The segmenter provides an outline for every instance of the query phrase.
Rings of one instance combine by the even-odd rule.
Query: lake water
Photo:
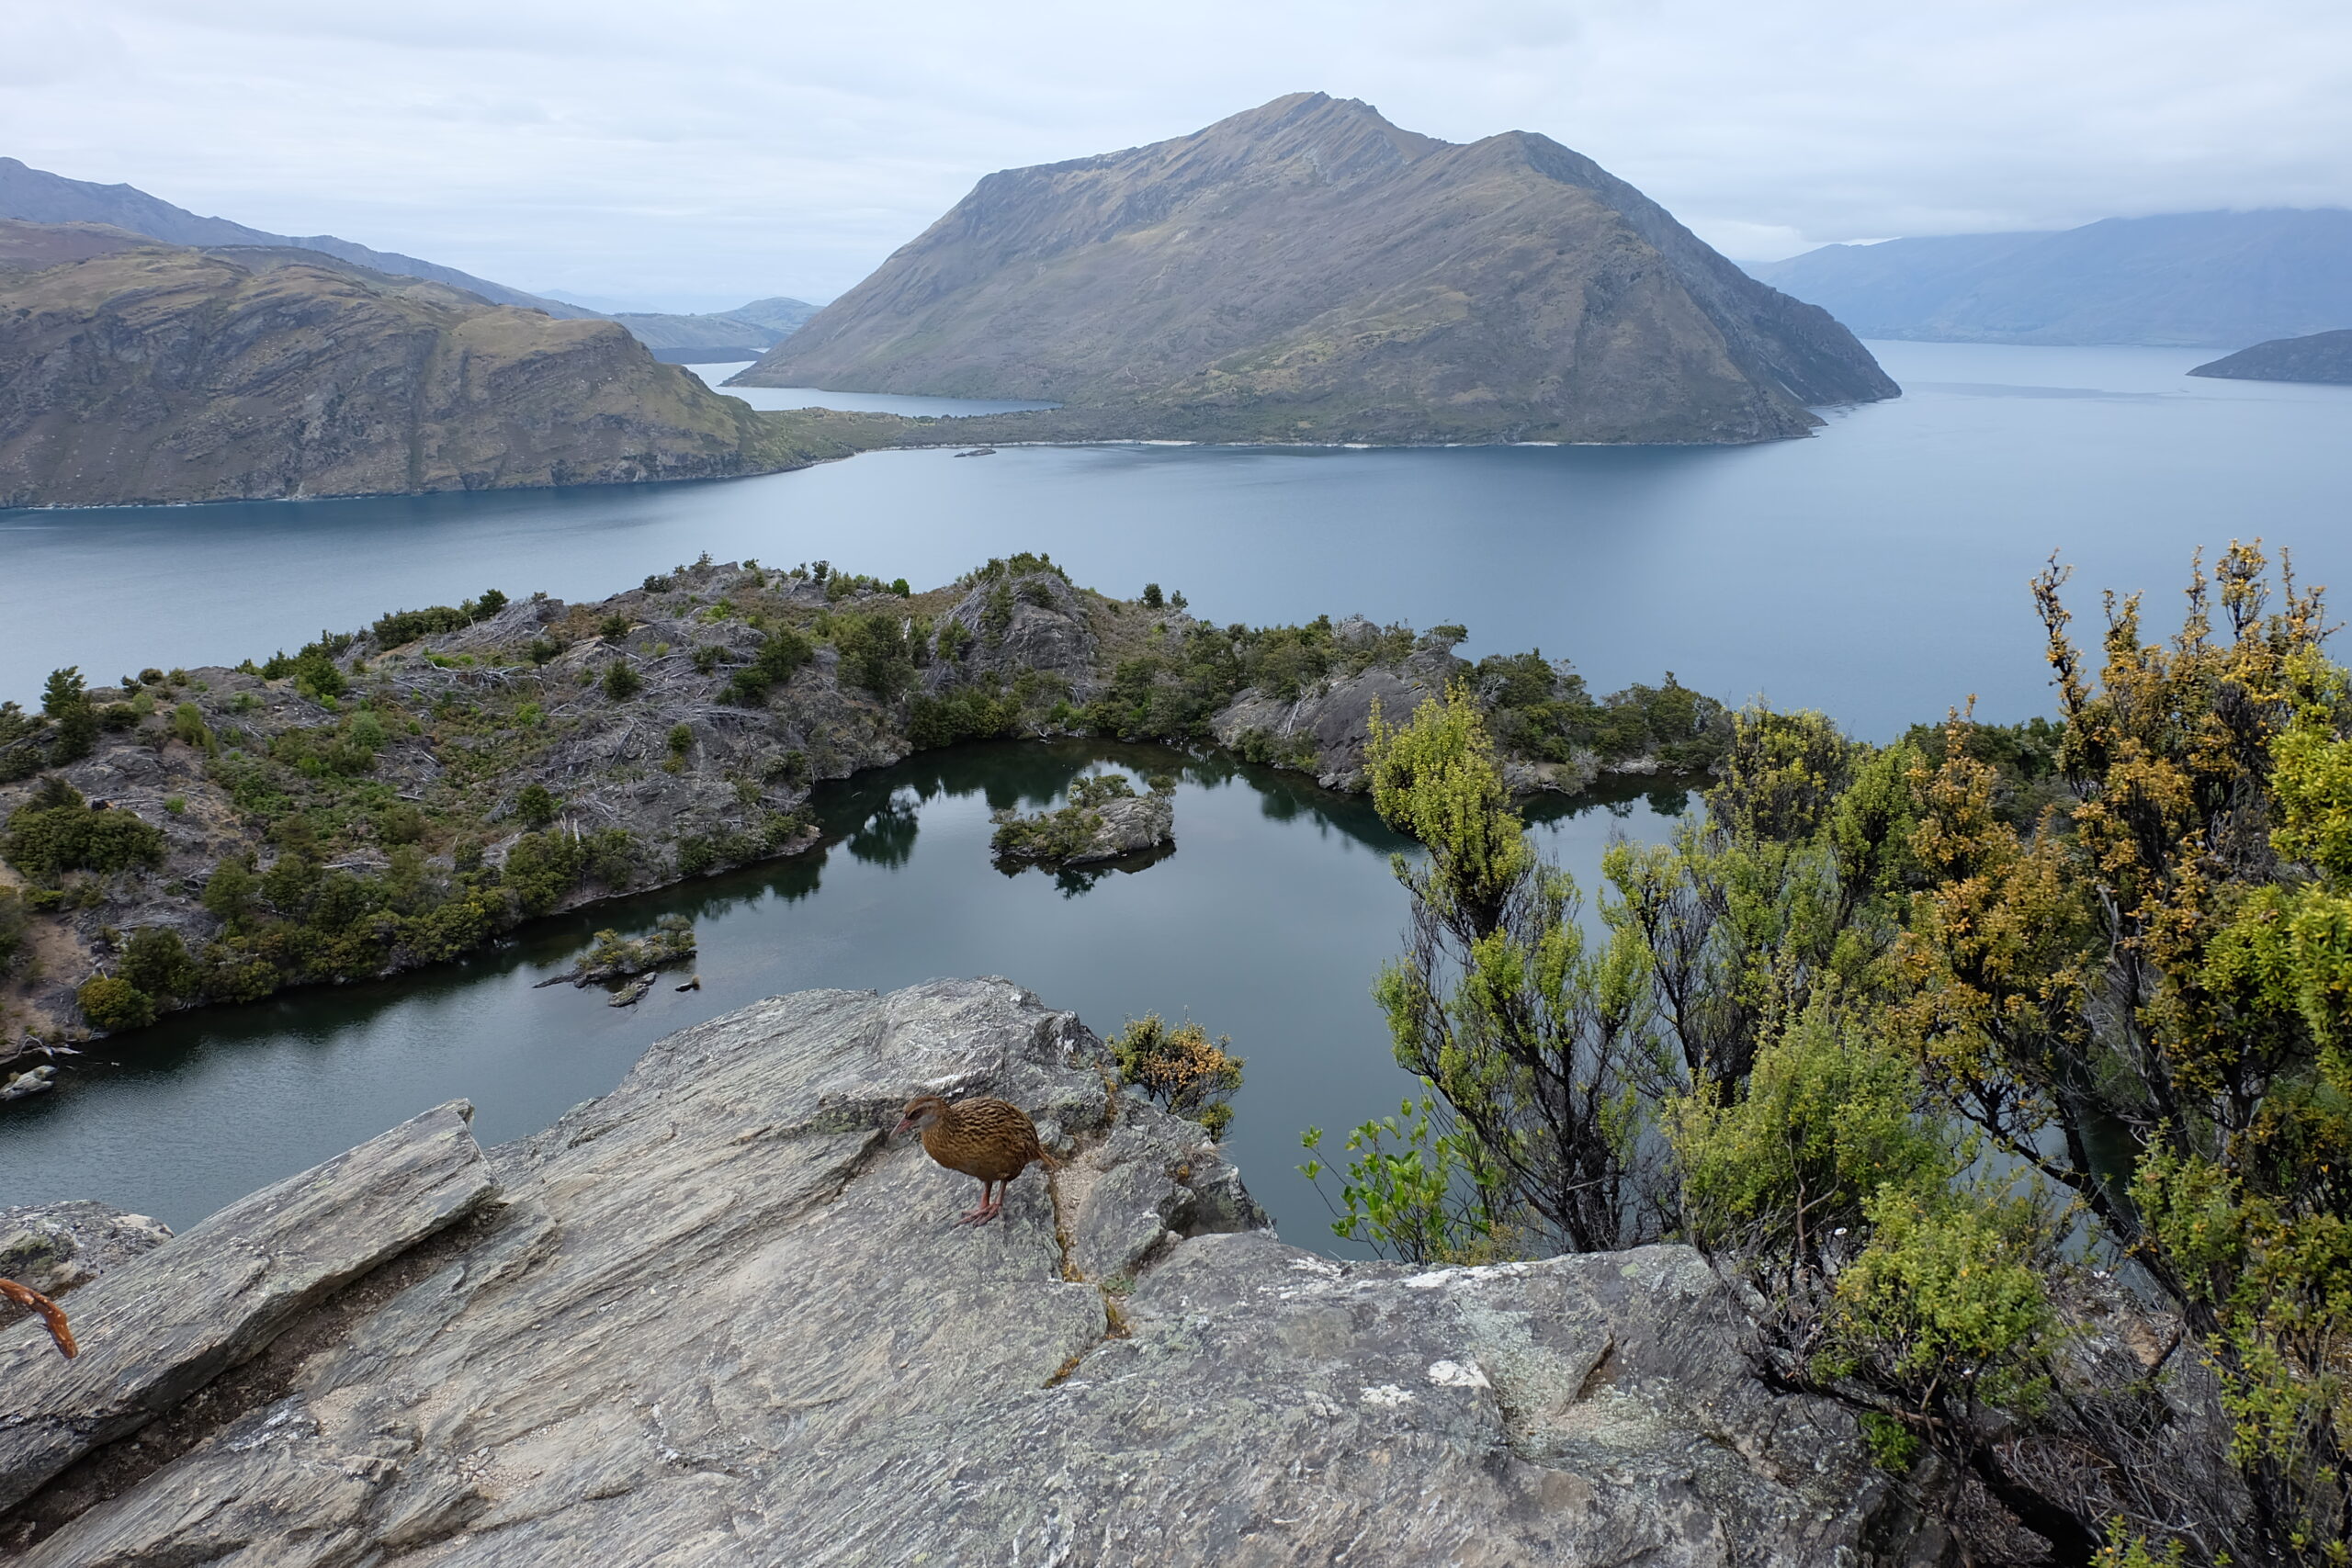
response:
[[[2076,607],[2095,621],[2098,588],[2147,589],[2162,616],[2195,547],[2257,535],[2295,548],[2306,581],[2342,581],[2351,562],[2352,389],[2190,379],[2191,351],[1874,344],[1905,398],[1833,414],[1818,438],[1748,448],[1476,448],[1374,452],[1141,446],[888,453],[753,480],[498,494],[0,514],[0,695],[31,698],[50,667],[75,662],[101,682],[142,666],[236,661],[402,606],[451,602],[487,587],[595,598],[694,556],[810,560],[935,584],[995,554],[1047,549],[1082,582],[1129,594],[1156,580],[1216,620],[1291,621],[1327,612],[1471,627],[1470,654],[1537,647],[1573,658],[1602,691],[1668,669],[1704,692],[1821,707],[1873,739],[1976,695],[1992,718],[2047,711],[2047,685],[2024,583],[2054,547],[2078,565]],[[540,928],[469,965],[170,1021],[85,1059],[62,1091],[0,1109],[0,1203],[91,1195],[184,1222],[446,1097],[476,1099],[485,1138],[508,1138],[610,1087],[651,1038],[763,995],[808,986],[890,987],[944,974],[1004,973],[1107,1032],[1132,1013],[1191,1011],[1250,1060],[1233,1144],[1246,1176],[1297,1241],[1320,1238],[1320,1206],[1291,1173],[1300,1125],[1333,1127],[1389,1109],[1403,1087],[1366,989],[1405,917],[1385,862],[1392,842],[1363,807],[1274,774],[1195,764],[1181,788],[1175,855],[1069,897],[1040,873],[1003,879],[985,854],[989,805],[1048,799],[1091,750],[987,748],[931,756],[828,795],[829,849]],[[528,988],[605,923],[640,930],[671,908],[697,919],[707,987],[614,1012],[590,994]],[[1545,823],[1555,852],[1587,881],[1610,831],[1657,838],[1671,816],[1639,799]]]
[[[488,587],[596,598],[701,553],[784,564],[823,557],[855,571],[938,584],[992,555],[1046,549],[1082,583],[1131,594],[1150,580],[1185,592],[1199,615],[1257,623],[1343,614],[1470,627],[1467,653],[1540,648],[1573,659],[1603,691],[1668,670],[1704,692],[1821,707],[1873,739],[1979,694],[1987,717],[2016,718],[2046,709],[2046,680],[2024,583],[2053,548],[2076,563],[2083,609],[2108,585],[2169,595],[2184,579],[2190,549],[2255,534],[2295,547],[2310,581],[2343,581],[2352,561],[2352,389],[2192,379],[2194,351],[1874,343],[1905,398],[1832,414],[1817,438],[1737,448],[1480,448],[1369,451],[1141,446],[884,453],[752,480],[409,498],[0,514],[0,696],[31,697],[49,668],[74,662],[103,682],[146,665],[232,662],[406,605],[452,602]]]
[[[997,743],[935,752],[820,792],[824,846],[804,855],[529,927],[494,953],[397,980],[288,994],[255,1005],[170,1018],[152,1030],[90,1047],[58,1091],[0,1107],[0,1205],[90,1195],[183,1225],[242,1194],[372,1136],[392,1122],[454,1097],[472,1099],[484,1142],[523,1135],[615,1085],[651,1039],[773,994],[815,987],[891,988],[942,976],[1005,975],[1108,1035],[1132,1015],[1190,1016],[1232,1042],[1248,1064],[1227,1150],[1294,1241],[1335,1246],[1320,1200],[1295,1170],[1306,1125],[1340,1129],[1393,1111],[1415,1082],[1395,1067],[1369,985],[1379,964],[1397,951],[1406,908],[1387,856],[1408,849],[1361,800],[1329,795],[1297,776],[1148,748]],[[991,809],[1052,802],[1083,766],[1179,772],[1175,852],[1146,866],[1076,876],[997,871],[988,851]],[[608,1009],[604,990],[534,987],[565,967],[600,925],[639,933],[672,911],[696,922],[701,991],[677,992],[667,979],[633,1010]],[[1538,839],[1589,886],[1611,833],[1657,839],[1683,805],[1672,793],[1536,807]]]

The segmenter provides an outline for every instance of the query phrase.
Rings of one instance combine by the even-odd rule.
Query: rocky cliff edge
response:
[[[1200,1130],[1118,1092],[1101,1041],[1005,980],[941,981],[888,995],[820,990],[770,999],[657,1042],[618,1089],[526,1141],[481,1151],[451,1105],[226,1210],[68,1296],[86,1352],[67,1363],[28,1321],[0,1334],[0,1546],[30,1565],[226,1562],[260,1564],[1278,1563],[1818,1563],[1871,1562],[1895,1513],[1838,1412],[1761,1389],[1738,1353],[1739,1313],[1696,1255],[1676,1247],[1431,1271],[1335,1261],[1281,1242]],[[921,1090],[998,1093],[1029,1109],[1063,1168],[1013,1182],[1001,1224],[959,1227],[971,1185],[885,1133],[899,1102]]]

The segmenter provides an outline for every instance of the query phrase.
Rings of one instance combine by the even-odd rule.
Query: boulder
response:
[[[1102,1041],[1005,980],[940,981],[884,996],[826,990],[769,999],[657,1042],[616,1092],[492,1155],[505,1204],[428,1273],[383,1298],[184,1453],[21,1546],[27,1564],[234,1562],[326,1565],[924,1563],[1863,1563],[1896,1506],[1838,1411],[1766,1390],[1747,1374],[1739,1307],[1696,1255],[1679,1247],[1432,1271],[1329,1259],[1280,1242],[1201,1130],[1119,1092]],[[1024,1107],[1061,1164],[1012,1181],[1000,1223],[958,1225],[975,1188],[886,1131],[907,1098],[994,1093]],[[105,1280],[134,1303],[191,1283],[171,1257],[195,1232]],[[23,1364],[14,1361],[0,1398],[18,1429]]]
[[[130,1213],[104,1203],[85,1200],[0,1210],[0,1278],[9,1278],[54,1298],[85,1285],[105,1271],[144,1254],[172,1237],[170,1227],[150,1217]],[[0,1324],[14,1322],[25,1309],[0,1304]]]
[[[488,1167],[466,1127],[472,1108],[458,1101],[423,1114],[311,1170],[253,1194],[142,1256],[109,1270],[74,1298],[72,1314],[83,1354],[72,1362],[57,1357],[40,1325],[23,1322],[0,1333],[0,1508],[13,1506],[91,1449],[130,1433],[266,1347],[290,1320],[336,1289],[467,1214],[497,1190]]]

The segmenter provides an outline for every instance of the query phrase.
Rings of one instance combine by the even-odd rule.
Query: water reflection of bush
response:
[[[1078,775],[1107,763],[1143,778],[1168,773],[1184,784],[1209,789],[1244,785],[1257,792],[1264,817],[1282,823],[1312,822],[1320,831],[1342,835],[1378,853],[1409,851],[1413,845],[1383,824],[1366,797],[1327,790],[1302,773],[1242,761],[1222,752],[1188,752],[1159,746],[1069,739],[979,743],[921,753],[898,765],[823,786],[811,804],[828,844],[842,842],[861,861],[892,870],[906,863],[911,853],[922,805],[940,796],[981,795],[990,811],[1046,807],[1062,799]],[[1665,817],[1681,816],[1702,780],[1619,778],[1577,796],[1546,794],[1521,802],[1521,815],[1538,826],[1601,810],[1615,818],[1631,818],[1638,803]],[[1132,856],[1109,867],[1080,868],[1060,876],[1066,893],[1083,892],[1113,871],[1142,870],[1160,855]],[[802,858],[814,866],[821,863],[821,851]]]

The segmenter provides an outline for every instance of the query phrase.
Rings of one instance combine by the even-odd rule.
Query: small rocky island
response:
[[[1098,773],[1080,777],[1070,785],[1068,804],[1054,811],[1023,815],[1008,809],[994,813],[991,849],[1002,863],[1056,868],[1102,863],[1161,848],[1173,842],[1173,781],[1153,780],[1147,794],[1138,795],[1124,774]]]
[[[1904,1561],[1907,1505],[1865,1458],[1849,1414],[1757,1382],[1740,1348],[1745,1311],[1694,1252],[1677,1247],[1430,1270],[1336,1261],[1283,1243],[1203,1130],[1121,1089],[1103,1042],[1005,980],[940,981],[888,995],[818,990],[766,1000],[657,1042],[616,1090],[516,1144],[481,1148],[462,1102],[433,1110],[170,1238],[90,1204],[6,1216],[9,1227],[113,1228],[63,1298],[84,1353],[64,1361],[34,1320],[0,1328],[0,1548],[31,1568],[107,1562],[375,1564],[663,1562],[731,1568],[786,1562],[1387,1564],[1668,1562],[1775,1565]],[[1013,1181],[1001,1224],[957,1225],[969,1188],[886,1129],[919,1093],[1002,1096],[1028,1111],[1062,1168]]]

